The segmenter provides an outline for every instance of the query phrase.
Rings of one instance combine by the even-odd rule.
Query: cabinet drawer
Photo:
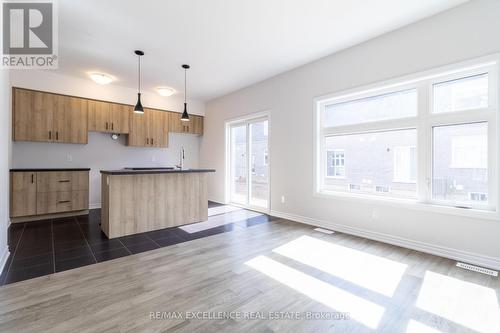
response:
[[[81,210],[88,209],[88,191],[62,191],[60,192],[50,192],[38,193],[37,198],[37,214],[46,214]]]
[[[88,171],[63,171],[61,172],[41,172],[37,173],[37,193],[54,192],[62,192],[79,191],[88,190]]]

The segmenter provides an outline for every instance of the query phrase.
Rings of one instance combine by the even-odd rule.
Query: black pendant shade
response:
[[[181,121],[189,121],[189,115],[187,111],[187,82],[186,77],[187,69],[191,68],[190,67],[189,65],[185,64],[181,66],[185,71],[185,96],[184,109],[181,117]]]
[[[136,104],[134,108],[134,112],[137,113],[144,113],[144,111],[141,101],[141,93],[138,93],[138,99]]]
[[[187,110],[187,103],[184,103],[184,110],[181,117],[181,121],[189,121],[189,116]]]
[[[134,52],[138,57],[138,99],[136,104],[134,108],[134,113],[144,114],[144,110],[141,101],[141,58],[144,54],[144,52],[139,50],[134,51]]]

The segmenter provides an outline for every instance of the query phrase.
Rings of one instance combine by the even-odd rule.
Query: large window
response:
[[[463,69],[458,66],[446,72],[435,71],[413,76],[400,82],[395,81],[344,94],[330,96],[317,100],[317,131],[316,186],[319,193],[333,195],[345,193],[353,195],[408,199],[430,204],[486,210],[497,210],[497,176],[496,151],[498,146],[496,137],[497,105],[497,60],[483,63],[478,63]]]

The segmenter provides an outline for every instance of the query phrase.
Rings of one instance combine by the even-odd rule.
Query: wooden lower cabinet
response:
[[[101,189],[102,206],[101,211],[101,228],[108,238],[113,238],[187,224],[205,221],[208,219],[207,172],[189,172],[187,173],[169,173],[147,174],[119,175],[102,174]]]
[[[10,216],[16,217],[36,215],[37,209],[37,181],[35,172],[18,172],[10,174],[10,187],[11,191],[10,198]]]
[[[88,210],[89,202],[89,171],[79,171],[11,171],[11,206],[10,215],[13,218],[26,217],[34,217],[52,214],[72,212]]]
[[[83,210],[88,209],[88,191],[72,191],[68,192],[53,192],[37,193],[37,215],[56,213],[74,211]]]

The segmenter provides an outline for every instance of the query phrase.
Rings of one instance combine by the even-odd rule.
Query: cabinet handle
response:
[[[114,130],[114,123],[111,123],[111,129]]]
[[[33,185],[34,181],[34,174],[31,174],[31,182]]]
[[[64,200],[62,201],[57,202],[59,203],[69,203],[72,201],[68,200]]]
[[[153,138],[151,138],[151,145],[153,145]]]
[[[147,138],[146,143],[148,146],[149,144],[149,138]]]
[[[56,131],[56,140],[57,142],[59,138],[58,134],[58,131]]]
[[[68,183],[71,181],[69,180],[59,180],[59,183]]]
[[[106,122],[105,125],[105,129],[108,130],[108,122]]]
[[[53,139],[52,138],[52,133],[53,132],[49,131],[49,140]]]

